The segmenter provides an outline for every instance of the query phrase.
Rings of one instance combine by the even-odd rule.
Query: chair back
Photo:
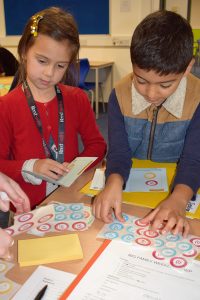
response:
[[[85,81],[88,73],[90,69],[90,67],[89,60],[87,58],[83,58],[79,60],[80,69],[79,82],[78,86],[83,89],[87,89],[87,87],[85,85]]]

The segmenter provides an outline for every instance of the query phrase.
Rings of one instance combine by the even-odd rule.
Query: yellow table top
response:
[[[140,206],[151,208],[154,208],[163,200],[169,195],[170,191],[166,192],[157,192],[153,191],[155,192],[123,192],[123,202],[135,205]],[[136,168],[166,168],[167,178],[169,189],[174,177],[176,169],[176,163],[159,163],[146,160],[143,160],[133,159],[133,167]],[[94,195],[98,194],[100,192],[95,190],[91,190],[90,187],[91,182],[89,182],[86,186],[82,188],[81,192],[85,194]],[[195,214],[191,213],[187,213],[188,218],[189,217],[196,218],[200,218],[200,205],[195,213]]]

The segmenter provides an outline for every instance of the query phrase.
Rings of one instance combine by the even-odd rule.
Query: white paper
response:
[[[105,184],[105,170],[103,169],[97,168],[93,177],[91,184],[90,189],[96,190],[100,190],[104,188]]]
[[[123,243],[112,241],[88,271],[67,299],[70,300],[100,300],[120,300],[122,299],[131,300],[135,299],[140,300],[148,299],[155,300],[189,300],[200,300],[200,263],[198,262],[193,263],[190,268],[179,271],[173,269],[166,265],[162,262],[151,257],[151,250]]]
[[[168,190],[167,178],[166,173],[166,169],[164,168],[132,168],[130,172],[130,173],[126,186],[125,192],[152,192],[150,191],[156,192],[154,191],[163,192],[167,192]]]
[[[40,174],[29,171],[22,171],[28,174],[32,175],[46,181],[54,184],[59,185],[66,187],[69,187],[85,170],[98,158],[96,157],[78,157],[72,161],[68,167],[70,168],[71,165],[71,167],[70,171],[65,175],[62,176],[59,180],[55,180],[51,178],[44,176]]]
[[[191,213],[195,213],[197,210],[200,203],[200,195],[198,194],[197,194],[194,200],[190,200],[186,208],[186,211]]]
[[[39,266],[35,271],[29,278],[22,287],[16,294],[12,299],[12,300],[33,299],[38,293],[42,288],[44,286],[47,284],[48,286],[42,300],[57,300],[71,283],[74,279],[77,276],[74,274],[65,272],[47,267],[43,266]]]

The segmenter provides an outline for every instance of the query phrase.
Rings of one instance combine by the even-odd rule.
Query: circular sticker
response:
[[[58,231],[63,231],[68,229],[69,227],[69,225],[67,223],[61,222],[59,223],[58,223],[55,225],[55,229]]]
[[[190,251],[192,248],[192,244],[191,244],[187,242],[181,242],[177,243],[177,248],[182,251],[185,252]]]
[[[128,226],[126,229],[127,232],[131,234],[133,234],[133,227],[132,226]]]
[[[147,229],[144,228],[140,228],[136,230],[136,233],[139,235],[144,235],[144,231]]]
[[[76,230],[82,230],[86,228],[87,227],[85,222],[75,222],[72,226],[73,229]]]
[[[156,174],[152,172],[148,172],[144,174],[144,177],[147,179],[152,179],[156,177]]]
[[[6,270],[7,266],[5,263],[1,262],[0,263],[0,272],[4,272]]]
[[[166,236],[166,240],[168,241],[175,242],[179,240],[180,240],[180,236],[178,235],[169,234]]]
[[[144,246],[148,246],[152,243],[151,242],[149,239],[145,238],[138,238],[134,241],[138,244]]]
[[[15,231],[14,230],[10,228],[7,228],[3,230],[8,233],[8,234],[12,236],[13,235]]]
[[[129,220],[129,216],[127,214],[123,213],[122,212],[122,216],[125,222],[127,222]]]
[[[158,251],[154,250],[152,253],[152,256],[155,258],[159,260],[164,260],[165,259]]]
[[[126,235],[122,235],[121,238],[123,241],[129,243],[133,241],[134,240],[134,236],[131,234],[124,234]]]
[[[107,239],[112,239],[110,240],[117,238],[119,236],[117,232],[108,231],[104,233],[104,237]]]
[[[51,226],[50,224],[46,223],[44,224],[42,224],[37,227],[37,230],[42,232],[46,232],[50,230]]]
[[[38,223],[42,223],[46,222],[53,217],[53,214],[49,214],[47,215],[46,215],[42,217],[38,220]]]
[[[154,238],[159,236],[158,232],[151,230],[145,230],[144,233],[145,236],[150,238]]]
[[[174,267],[178,268],[182,268],[186,266],[187,264],[187,263],[186,259],[185,259],[181,257],[175,257],[170,259],[170,264]]]
[[[200,238],[193,238],[189,240],[191,241],[190,242],[196,246],[196,247],[200,247]]]
[[[33,214],[31,213],[27,213],[21,216],[19,216],[18,221],[21,222],[25,222],[29,220],[33,217]]]
[[[182,255],[186,257],[195,257],[197,255],[197,251],[194,249],[192,249],[188,251],[183,253]]]
[[[84,211],[84,218],[88,218],[91,214],[90,215],[89,211]]]
[[[31,223],[27,223],[22,225],[18,228],[18,231],[26,231],[30,229],[34,224],[33,222],[29,222]]]
[[[167,248],[162,248],[164,249],[160,250],[161,251],[161,255],[165,257],[174,257],[172,256],[176,255],[176,250],[175,249]]]
[[[71,206],[70,204],[70,209],[73,211],[78,211],[82,209],[83,207],[83,205],[79,204],[72,204]]]
[[[55,220],[57,221],[61,221],[67,219],[67,218],[66,214],[62,213],[57,214],[55,216]]]
[[[141,227],[145,227],[149,226],[149,223],[143,223],[139,220],[136,220],[135,223],[136,225]]]
[[[158,184],[159,183],[155,180],[149,180],[145,182],[146,184],[150,186],[154,186]]]
[[[162,247],[164,245],[164,241],[161,239],[157,239],[156,237],[155,242],[155,247],[158,248]]]
[[[71,214],[70,217],[72,220],[79,220],[84,218],[84,214],[80,212],[75,212]]]
[[[66,210],[66,206],[64,205],[56,205],[55,207],[55,211],[58,212],[62,212]]]
[[[124,227],[125,226],[120,223],[113,223],[108,227],[112,230],[116,230],[119,231],[123,229]]]
[[[8,293],[11,289],[12,287],[12,283],[8,281],[4,280],[0,281],[0,294],[4,294]]]

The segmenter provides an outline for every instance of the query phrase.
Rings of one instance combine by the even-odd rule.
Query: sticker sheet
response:
[[[170,233],[164,235],[160,234],[161,227],[158,231],[153,231],[149,229],[149,224],[144,224],[136,217],[124,214],[125,223],[119,222],[116,218],[112,223],[104,225],[102,229],[96,237],[106,239],[115,240],[123,242],[133,243],[139,246],[152,248],[152,256],[158,260],[162,260],[166,262],[171,266],[180,269],[186,267],[200,252],[200,237],[190,235],[186,238],[183,238],[182,235],[174,235]]]
[[[167,192],[168,190],[168,186],[166,172],[166,168],[132,168],[127,182],[125,192],[156,192],[154,191],[161,192]]]
[[[2,260],[0,260],[0,299],[3,300],[7,300],[12,298],[12,297],[21,286],[21,285],[18,284],[8,279],[6,276],[7,271],[11,269],[14,265],[15,264]]]
[[[81,203],[72,203],[68,204],[60,203],[56,202],[43,207],[38,208],[33,211],[23,214],[14,217],[14,225],[6,229],[5,229],[9,234],[14,236],[23,232],[26,232],[30,234],[41,236],[48,232],[59,232],[68,230],[73,231],[82,231],[87,229],[93,224],[94,218],[91,211],[91,207],[85,205]]]

